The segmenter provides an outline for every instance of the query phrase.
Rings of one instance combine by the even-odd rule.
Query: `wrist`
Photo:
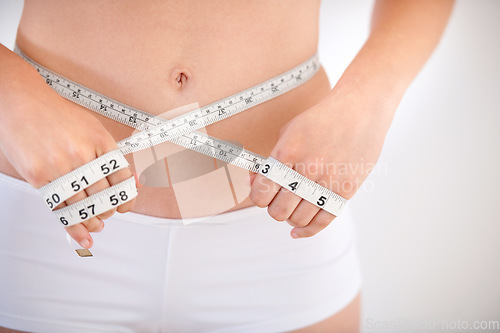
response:
[[[390,98],[401,98],[410,84],[416,74],[406,62],[406,58],[398,53],[393,47],[389,47],[385,41],[377,35],[371,35],[350,64],[346,69],[337,84],[335,88],[345,86],[362,90],[367,94],[374,96],[384,95]]]
[[[358,105],[363,117],[372,115],[378,118],[392,118],[413,77],[412,73],[400,69],[400,65],[396,64],[397,61],[382,53],[376,41],[369,39],[345,71],[330,93],[327,98],[331,103],[331,108],[341,104],[351,110],[354,105]]]

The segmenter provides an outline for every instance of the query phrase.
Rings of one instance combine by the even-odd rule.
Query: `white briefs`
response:
[[[152,217],[135,213],[115,214],[107,220],[104,231],[94,235],[93,258],[79,258],[66,242],[65,232],[42,201],[37,191],[25,182],[0,173],[0,326],[31,332],[69,333],[130,332],[252,332],[282,332],[309,326],[334,314],[350,303],[360,291],[361,280],[349,207],[327,228],[313,237],[295,240],[290,237],[290,225],[273,220],[264,208],[252,207],[217,215],[186,226],[179,220]]]

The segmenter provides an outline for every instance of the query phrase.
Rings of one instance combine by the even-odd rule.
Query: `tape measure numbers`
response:
[[[96,183],[100,180],[117,171],[125,168],[130,165],[121,152],[115,150],[107,153],[99,157],[93,161],[93,165],[86,164],[55,180],[39,189],[42,194],[42,198],[52,210],[59,204],[65,201],[77,193],[87,188]],[[99,167],[93,167],[94,164]]]
[[[314,76],[320,68],[317,55],[289,71],[272,79],[226,98],[169,120],[164,119],[131,107],[102,95],[92,90],[59,75],[31,60],[16,45],[15,52],[34,67],[52,88],[60,95],[74,102],[109,118],[142,131],[117,143],[119,149],[109,153],[65,175],[41,188],[42,195],[49,208],[54,209],[55,198],[59,198],[60,202],[79,191],[109,175],[106,170],[114,167],[109,163],[115,163],[120,169],[128,165],[124,157],[118,155],[126,155],[168,141],[251,171],[260,173],[279,185],[284,187],[317,206],[337,216],[345,206],[347,200],[334,192],[316,183],[271,157],[267,158],[227,142],[197,131],[196,130],[227,118],[294,89]],[[137,194],[131,187],[133,178],[95,194],[81,201],[61,209],[54,211],[63,225],[67,226],[81,222],[113,207],[111,196],[116,199],[120,191],[124,191],[128,199]],[[98,203],[93,206],[94,201]]]
[[[116,207],[130,201],[136,197],[138,193],[135,182],[135,178],[132,177],[90,196],[73,204],[54,211],[53,212],[62,224],[67,227],[84,221],[108,211],[114,207]]]

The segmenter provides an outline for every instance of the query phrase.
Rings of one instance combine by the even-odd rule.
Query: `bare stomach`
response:
[[[242,3],[229,1],[212,1],[120,2],[119,6],[113,1],[74,3],[55,1],[40,2],[26,0],[16,42],[24,52],[36,61],[60,74],[121,102],[156,115],[170,117],[186,112],[195,105],[203,106],[276,76],[301,63],[316,52],[319,2],[307,0],[293,2],[293,7],[288,1]],[[143,183],[133,211],[141,214],[169,218],[186,218],[210,215],[251,206],[248,196],[248,171],[220,163],[209,157],[166,143],[152,151],[126,156]],[[277,141],[280,130],[288,121],[318,102],[328,94],[331,84],[322,68],[311,80],[290,92],[204,129],[208,134],[240,145],[263,156],[268,156]],[[132,135],[133,129],[87,110],[96,116],[117,141]],[[22,179],[2,154],[0,152],[0,172]],[[81,131],[93,131],[83,127]]]

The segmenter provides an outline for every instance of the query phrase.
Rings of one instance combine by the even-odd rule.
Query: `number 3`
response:
[[[263,169],[262,172],[263,174],[267,174],[269,172],[270,166],[269,164],[265,164]]]

